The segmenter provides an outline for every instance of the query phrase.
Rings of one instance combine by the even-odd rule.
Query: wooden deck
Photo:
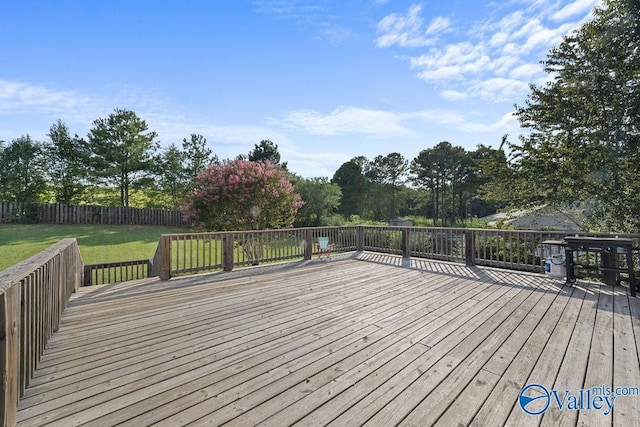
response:
[[[609,416],[595,410],[560,410],[552,406],[543,416],[529,416],[518,406],[518,395],[524,384],[535,383],[563,391],[606,385],[639,387],[640,302],[627,296],[626,289],[588,284],[566,289],[541,275],[418,260],[405,267],[399,257],[367,253],[351,258],[259,268],[161,282],[150,280],[84,288],[72,296],[59,331],[54,334],[19,407],[19,426],[203,425],[357,425],[470,425],[631,425],[640,423],[640,397],[618,397]]]

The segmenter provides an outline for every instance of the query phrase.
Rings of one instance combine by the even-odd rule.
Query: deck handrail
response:
[[[82,285],[83,265],[76,239],[64,239],[51,247],[7,269],[0,272],[0,380],[0,420],[7,426],[16,425],[18,400],[24,393],[50,336],[59,327],[61,315],[72,293]]]
[[[640,242],[640,234],[602,233],[582,233],[554,231],[427,227],[365,226],[338,226],[334,227],[320,227],[220,232],[163,234],[152,262],[152,274],[164,280],[176,275],[219,270],[229,271],[236,267],[271,262],[299,259],[308,260],[318,254],[317,237],[329,237],[334,252],[369,251],[401,255],[406,258],[413,257],[464,263],[469,266],[474,265],[499,267],[516,270],[542,272],[545,254],[542,241],[562,238],[574,234],[593,237],[614,236],[631,238]]]
[[[325,227],[219,232],[162,234],[152,262],[151,273],[165,280],[179,274],[199,273],[215,270],[231,271],[235,267],[249,266],[267,262],[279,262],[300,259],[310,259],[319,253],[317,242],[318,237],[325,236],[329,238],[334,252],[347,252],[357,250],[357,226]]]

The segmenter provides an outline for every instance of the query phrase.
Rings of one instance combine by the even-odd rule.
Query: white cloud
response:
[[[511,55],[503,54],[503,55],[493,58],[489,68],[494,74],[500,76],[509,74],[514,68],[520,66],[518,65],[522,63],[522,59],[516,55]]]
[[[510,71],[509,76],[514,79],[524,79],[531,80],[535,75],[541,74],[542,70],[542,65],[538,64],[523,64],[514,68]]]
[[[511,100],[520,99],[528,93],[530,87],[526,81],[520,80],[497,77],[481,81],[472,85],[470,89],[475,96],[491,103],[503,102]]]
[[[588,18],[593,7],[600,4],[602,0],[513,0],[494,4],[494,16],[466,24],[466,28],[454,28],[450,20],[443,18],[436,18],[432,20],[433,27],[451,34],[448,38],[441,37],[437,47],[431,47],[422,54],[405,57],[419,79],[443,86],[439,92],[442,98],[451,101],[474,98],[496,102],[508,101],[516,102],[528,93],[528,84],[540,82],[544,74],[541,65],[534,65],[544,58],[549,49],[559,44],[563,38]],[[387,38],[378,37],[378,44],[409,46],[410,34],[421,41],[425,36],[422,7],[413,5],[405,15],[392,14],[385,17],[378,25],[379,34],[383,29]]]
[[[401,118],[398,114],[390,112],[356,107],[342,107],[325,114],[309,110],[297,110],[288,113],[283,122],[286,127],[302,130],[309,133],[318,135],[331,136],[346,134],[360,134],[384,138],[389,137],[410,135],[411,131],[401,123]]]
[[[451,21],[449,18],[441,17],[435,17],[429,25],[426,30],[426,34],[437,34],[448,31],[451,25]]]
[[[590,12],[593,8],[602,2],[599,0],[576,0],[568,4],[558,11],[551,15],[551,19],[555,21],[563,21],[574,17],[578,15],[583,15],[586,13]]]
[[[427,29],[424,29],[424,22],[420,15],[423,6],[417,5],[412,5],[409,9],[406,15],[396,13],[385,16],[377,25],[377,32],[379,36],[376,40],[376,46],[382,48],[389,47],[396,44],[402,47],[416,47],[432,45],[436,42],[437,38],[426,36],[434,33],[445,31],[450,26],[450,21],[446,18],[438,18],[434,19]]]
[[[453,101],[458,101],[463,100],[468,98],[468,94],[467,93],[455,90],[445,90],[440,92],[440,96],[445,99]]]
[[[514,123],[507,120],[507,116],[513,116],[510,113],[491,123],[480,122],[472,120],[466,115],[456,111],[444,110],[426,110],[418,112],[405,114],[405,118],[416,118],[442,126],[473,134],[482,133],[490,133],[498,131],[502,132],[512,130]]]
[[[476,46],[468,42],[447,45],[445,49],[431,49],[428,54],[410,58],[410,64],[412,68],[418,70],[418,76],[425,80],[449,80],[463,77],[468,74],[480,73],[487,67],[490,62],[490,58],[486,54],[482,46]]]
[[[507,32],[496,32],[491,38],[488,42],[488,45],[492,47],[497,47],[502,46],[509,40],[510,34]]]
[[[297,28],[311,29],[317,33],[316,39],[329,41],[333,45],[340,44],[353,34],[350,30],[338,24],[338,22],[343,22],[340,15],[332,12],[327,4],[313,0],[253,0],[252,3],[255,11],[292,24]]]
[[[330,24],[325,24],[320,32],[319,38],[327,40],[331,43],[335,45],[340,44],[351,36],[351,31],[345,28],[338,25]]]
[[[43,86],[30,83],[17,82],[0,79],[0,114],[4,114],[8,113],[12,114],[25,112],[54,113],[72,109],[79,109],[89,103],[89,99],[72,91],[53,89]]]
[[[287,127],[297,129],[314,135],[329,136],[336,136],[352,134],[361,134],[378,138],[413,137],[417,136],[409,129],[409,121],[414,125],[422,123],[423,125],[427,123],[472,133],[481,132],[492,132],[502,127],[502,119],[495,123],[487,124],[473,121],[460,112],[443,109],[433,109],[408,112],[397,112],[369,109],[351,106],[337,109],[325,114],[319,112],[306,110],[300,111],[293,111],[287,114],[285,120],[280,122]],[[464,97],[465,94],[452,92],[448,95],[454,97]],[[481,90],[482,86],[475,89]]]

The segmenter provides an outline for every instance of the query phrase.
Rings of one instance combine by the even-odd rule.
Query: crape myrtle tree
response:
[[[204,172],[196,177],[193,191],[187,198],[183,207],[184,219],[198,230],[221,231],[273,229],[291,227],[298,210],[303,204],[300,195],[296,193],[284,170],[268,162],[256,162],[240,160],[233,160],[220,165],[213,164]]]
[[[594,18],[566,37],[561,44],[550,51],[543,63],[551,81],[541,87],[531,85],[531,92],[524,106],[517,107],[516,113],[522,126],[530,131],[518,144],[510,144],[512,173],[511,182],[512,194],[517,194],[519,205],[582,203],[591,209],[591,225],[612,230],[637,232],[640,228],[640,180],[637,175],[640,162],[640,2],[636,0],[605,0],[602,7],[594,10]]]
[[[152,176],[156,169],[153,162],[157,160],[155,154],[158,148],[158,143],[154,141],[157,134],[148,130],[146,122],[137,116],[135,112],[121,109],[117,109],[106,118],[101,118],[94,121],[93,126],[88,135],[91,154],[89,162],[92,176],[101,182],[117,186],[120,192],[120,206],[129,206],[130,191],[134,188],[152,184]]]

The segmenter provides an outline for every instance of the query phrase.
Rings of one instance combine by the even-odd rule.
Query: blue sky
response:
[[[483,144],[498,147],[503,133],[515,140],[521,131],[512,114],[515,104],[525,103],[529,83],[543,84],[546,78],[539,60],[568,33],[587,19],[600,0],[427,0],[423,1],[365,0],[342,1],[326,0],[140,0],[122,1],[60,0],[56,1],[0,0],[0,140],[9,141],[25,134],[44,141],[52,123],[61,118],[73,132],[85,137],[93,121],[120,108],[132,109],[158,134],[161,145],[178,144],[192,133],[202,133],[215,153],[223,159],[246,153],[263,138],[274,141],[291,170],[304,176],[331,176],[340,165],[356,155],[373,156],[398,151],[410,160],[422,150],[445,140],[468,149]]]

